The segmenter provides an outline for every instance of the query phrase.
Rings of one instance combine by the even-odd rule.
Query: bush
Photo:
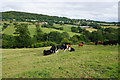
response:
[[[44,42],[32,44],[32,48],[34,48],[45,47],[49,46],[56,45],[56,43],[49,41],[45,41],[47,42]]]

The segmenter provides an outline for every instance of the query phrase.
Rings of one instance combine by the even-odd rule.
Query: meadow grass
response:
[[[75,48],[75,52],[67,52],[69,51],[64,52],[61,50],[58,51],[60,52],[56,54],[52,54],[47,56],[43,56],[43,50],[47,50],[51,48],[50,47],[32,48],[10,49],[2,49],[2,68],[3,72],[2,74],[3,78],[86,78],[90,77],[95,78],[118,78],[118,46],[109,46],[97,45],[99,46],[91,45],[84,45],[84,47],[80,47],[80,48],[76,45],[72,45],[73,48]]]

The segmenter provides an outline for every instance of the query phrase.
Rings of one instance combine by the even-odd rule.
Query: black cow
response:
[[[109,41],[105,41],[104,40],[103,45],[117,45],[118,41],[116,40],[110,40]]]
[[[49,49],[53,52],[52,53],[54,52],[55,54],[56,46],[54,45]]]
[[[51,50],[44,50],[43,53],[44,57],[46,55],[48,55],[52,54]]]
[[[76,49],[72,48],[69,50],[70,52],[75,51],[75,50]]]
[[[64,50],[64,52],[67,47],[67,45],[65,44],[61,44],[63,45],[57,45],[57,50],[56,51],[57,53],[59,49]]]
[[[103,43],[104,47],[106,45],[110,45],[109,41],[104,41]]]
[[[110,40],[109,43],[111,45],[117,45],[118,41],[117,43],[117,40]]]
[[[99,43],[95,42],[95,46],[96,45]]]

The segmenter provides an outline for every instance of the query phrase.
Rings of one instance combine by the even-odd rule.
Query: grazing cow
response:
[[[57,53],[59,49],[63,50],[64,52],[67,47],[67,45],[65,44],[61,44],[63,45],[59,45],[55,46],[57,47],[56,53]]]
[[[71,47],[69,50],[70,52],[75,51],[75,49]]]
[[[103,42],[101,41],[96,42],[99,44],[103,44]]]
[[[54,52],[55,54],[56,46],[54,45],[49,49],[53,52],[52,53]]]
[[[118,41],[116,40],[110,40],[109,43],[111,45],[117,45]]]
[[[81,43],[78,44],[79,47],[84,45]]]
[[[99,44],[97,43],[99,42],[95,42],[95,45]]]
[[[103,45],[117,45],[118,41],[117,43],[117,40],[111,40],[107,41],[105,41],[104,40]]]
[[[46,55],[48,55],[52,54],[51,50],[44,50],[43,53],[44,57]]]

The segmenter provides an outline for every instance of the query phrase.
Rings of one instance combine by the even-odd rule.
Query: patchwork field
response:
[[[67,31],[70,36],[77,35],[81,35],[78,33],[74,33],[70,31],[71,29],[71,25],[64,25],[64,28],[62,25],[63,29],[64,30],[59,30],[51,28],[41,28],[44,33],[50,33],[52,31],[56,31],[61,32],[61,33],[66,31],[66,33]],[[2,32],[2,33],[11,35],[15,35],[13,34],[15,31],[14,25],[10,24],[12,25],[10,25],[3,31]],[[28,28],[30,32],[31,37],[36,34],[35,32],[36,28],[35,25],[29,25]],[[62,27],[59,25],[55,25],[55,27]]]
[[[60,50],[58,54],[52,54],[47,56],[43,56],[43,50],[48,49],[50,49],[50,47],[34,48],[30,48],[12,49],[2,49],[2,70],[3,70],[2,74],[3,78],[25,78],[90,78],[88,77],[97,78],[117,78],[118,76],[118,46],[109,46],[97,45],[99,46],[91,45],[84,45],[84,47],[80,47],[80,48],[76,45],[72,45],[73,48],[75,48],[75,52],[64,52]]]

